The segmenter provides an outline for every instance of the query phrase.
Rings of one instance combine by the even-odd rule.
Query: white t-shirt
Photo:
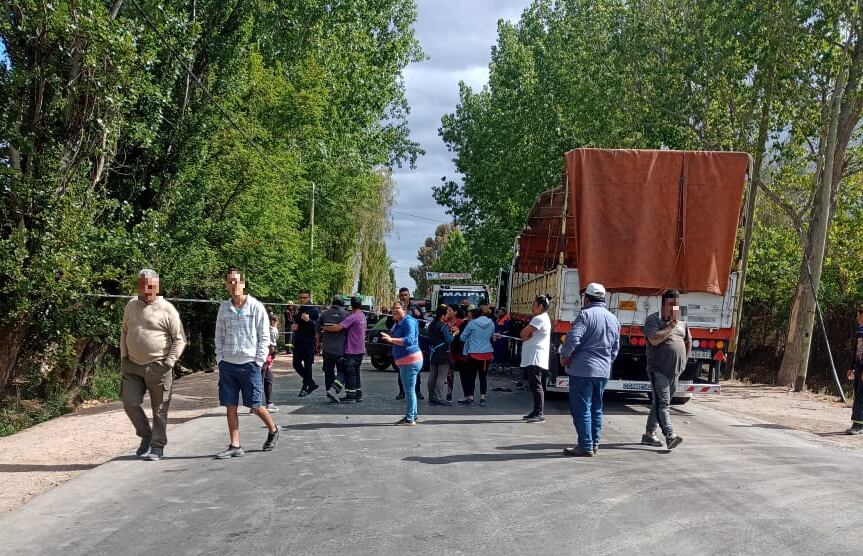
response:
[[[277,344],[277,340],[279,335],[278,328],[277,326],[270,326],[270,346],[276,346]]]
[[[550,346],[550,341],[552,330],[551,320],[546,312],[533,317],[529,324],[536,329],[533,334],[527,341],[523,341],[521,357],[521,367],[536,366],[546,370],[549,368]]]

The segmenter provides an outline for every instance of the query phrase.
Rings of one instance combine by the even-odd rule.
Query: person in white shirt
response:
[[[528,423],[540,423],[545,422],[544,413],[544,390],[543,385],[548,374],[550,353],[551,349],[550,344],[552,329],[551,319],[546,312],[553,298],[547,294],[536,297],[532,305],[532,311],[533,317],[528,325],[521,331],[520,336],[523,341],[520,366],[528,381],[533,395],[534,406],[532,411],[523,417]]]
[[[271,451],[276,447],[281,428],[276,425],[268,412],[262,405],[262,395],[263,385],[261,369],[269,353],[270,335],[267,311],[257,299],[245,293],[246,279],[240,271],[232,268],[226,274],[226,288],[232,297],[220,305],[216,320],[215,339],[216,360],[219,368],[219,405],[226,406],[230,443],[225,450],[215,456],[220,459],[243,456],[244,452],[240,444],[238,410],[240,394],[244,405],[249,408],[263,421],[269,432],[262,451]]]

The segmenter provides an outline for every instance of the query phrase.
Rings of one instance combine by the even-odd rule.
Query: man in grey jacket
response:
[[[565,455],[579,457],[593,457],[598,450],[603,418],[602,400],[605,388],[610,376],[612,364],[619,350],[620,324],[616,317],[607,310],[605,300],[606,291],[602,284],[590,283],[585,290],[583,308],[574,322],[560,353],[569,377],[570,409],[578,437],[578,446],[563,449]]]
[[[675,392],[678,378],[684,370],[692,347],[692,338],[686,322],[681,320],[681,314],[679,306],[679,293],[675,290],[668,290],[663,294],[661,311],[650,315],[645,320],[644,331],[647,341],[647,369],[652,388],[651,409],[641,443],[645,445],[660,447],[663,443],[654,435],[658,423],[666,440],[666,447],[670,450],[676,448],[684,439],[674,433],[671,423],[669,411],[671,400]]]
[[[346,319],[348,315],[344,307],[344,300],[338,295],[333,297],[331,306],[322,312],[316,324],[317,329],[322,337],[323,370],[325,375],[325,382],[326,394],[332,403],[337,403],[341,400],[338,396],[344,387],[344,360],[346,333],[344,329],[336,331],[334,327],[328,327],[328,325],[337,325]]]

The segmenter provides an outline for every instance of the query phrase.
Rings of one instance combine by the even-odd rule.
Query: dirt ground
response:
[[[82,472],[102,464],[137,447],[139,440],[135,435],[120,402],[112,402],[82,408],[72,413],[39,424],[16,434],[0,438],[0,512],[11,511],[31,498],[64,482]],[[170,430],[177,425],[200,416],[218,405],[218,373],[196,373],[175,380],[169,416],[169,446],[170,451]],[[283,357],[276,360],[273,370],[277,377],[288,373],[288,360]],[[148,396],[144,402],[146,413],[151,416]]]
[[[32,497],[66,481],[82,472],[95,467],[135,448],[138,442],[119,401],[78,410],[70,414],[38,425],[14,435],[0,438],[0,512],[8,512],[25,503]],[[794,430],[813,435],[818,441],[836,444],[850,449],[863,450],[863,436],[849,437],[842,432],[850,425],[850,409],[834,399],[811,393],[792,393],[781,387],[727,382],[722,384],[722,394],[706,396],[690,403],[687,408],[695,409],[702,404],[766,426]],[[168,429],[202,415],[218,405],[217,392],[218,374],[197,373],[175,381]],[[287,358],[276,359],[274,370],[277,377],[290,373]]]

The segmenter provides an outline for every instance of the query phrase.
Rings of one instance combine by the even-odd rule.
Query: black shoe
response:
[[[357,400],[356,396],[351,395],[347,395],[338,399],[342,403],[355,403],[358,401]]]
[[[532,411],[521,418],[524,420],[528,420],[533,418],[537,416],[537,413],[533,411]]]
[[[579,447],[576,446],[564,448],[563,453],[565,456],[574,457],[593,457],[595,453],[591,450],[584,450]]]
[[[672,450],[678,446],[683,442],[683,438],[675,434],[670,435],[666,436],[666,445],[668,450]]]
[[[444,402],[436,400],[431,400],[427,403],[432,406],[446,406],[448,405]]]
[[[447,394],[446,399],[447,402],[451,402],[453,401],[453,397],[452,394]]]
[[[396,426],[411,426],[411,427],[416,425],[416,421],[405,419],[407,418],[403,418],[393,424]]]
[[[146,458],[151,450],[150,439],[148,438],[142,438],[139,446],[136,451],[136,455],[142,458]]]
[[[474,405],[474,400],[466,398],[460,400],[459,399],[457,403],[465,405]]]
[[[226,459],[234,457],[240,457],[244,456],[244,452],[241,446],[237,446],[229,445],[226,449],[219,453],[214,456],[218,459]]]
[[[363,397],[362,393],[357,393],[357,395],[355,397],[355,402],[358,403],[362,402],[363,401]]]
[[[319,385],[317,384],[312,384],[311,386],[307,387],[307,395],[311,394],[313,391],[319,388]]]
[[[487,405],[487,400],[485,399],[481,399],[479,403],[479,406],[482,407],[486,407]]]
[[[426,398],[421,394],[417,394],[417,398],[420,400],[424,400]]]
[[[543,414],[538,414],[526,420],[527,423],[542,423],[546,422],[546,420]]]
[[[845,433],[849,435],[859,435],[863,434],[863,425],[859,425],[855,423],[850,428],[846,429]]]
[[[159,461],[163,457],[164,453],[164,447],[159,447],[153,446],[145,458],[148,461]]]
[[[281,430],[281,426],[276,424],[276,432],[269,432],[266,440],[263,446],[263,451],[272,451],[277,445]]]
[[[298,397],[304,397],[308,395],[308,391],[306,386],[304,384],[301,389],[299,393],[298,392]]]
[[[654,434],[643,434],[640,444],[655,447],[662,447],[662,441]]]
[[[404,399],[405,398],[405,394],[403,393],[399,393],[396,397],[395,399],[400,400]]]

